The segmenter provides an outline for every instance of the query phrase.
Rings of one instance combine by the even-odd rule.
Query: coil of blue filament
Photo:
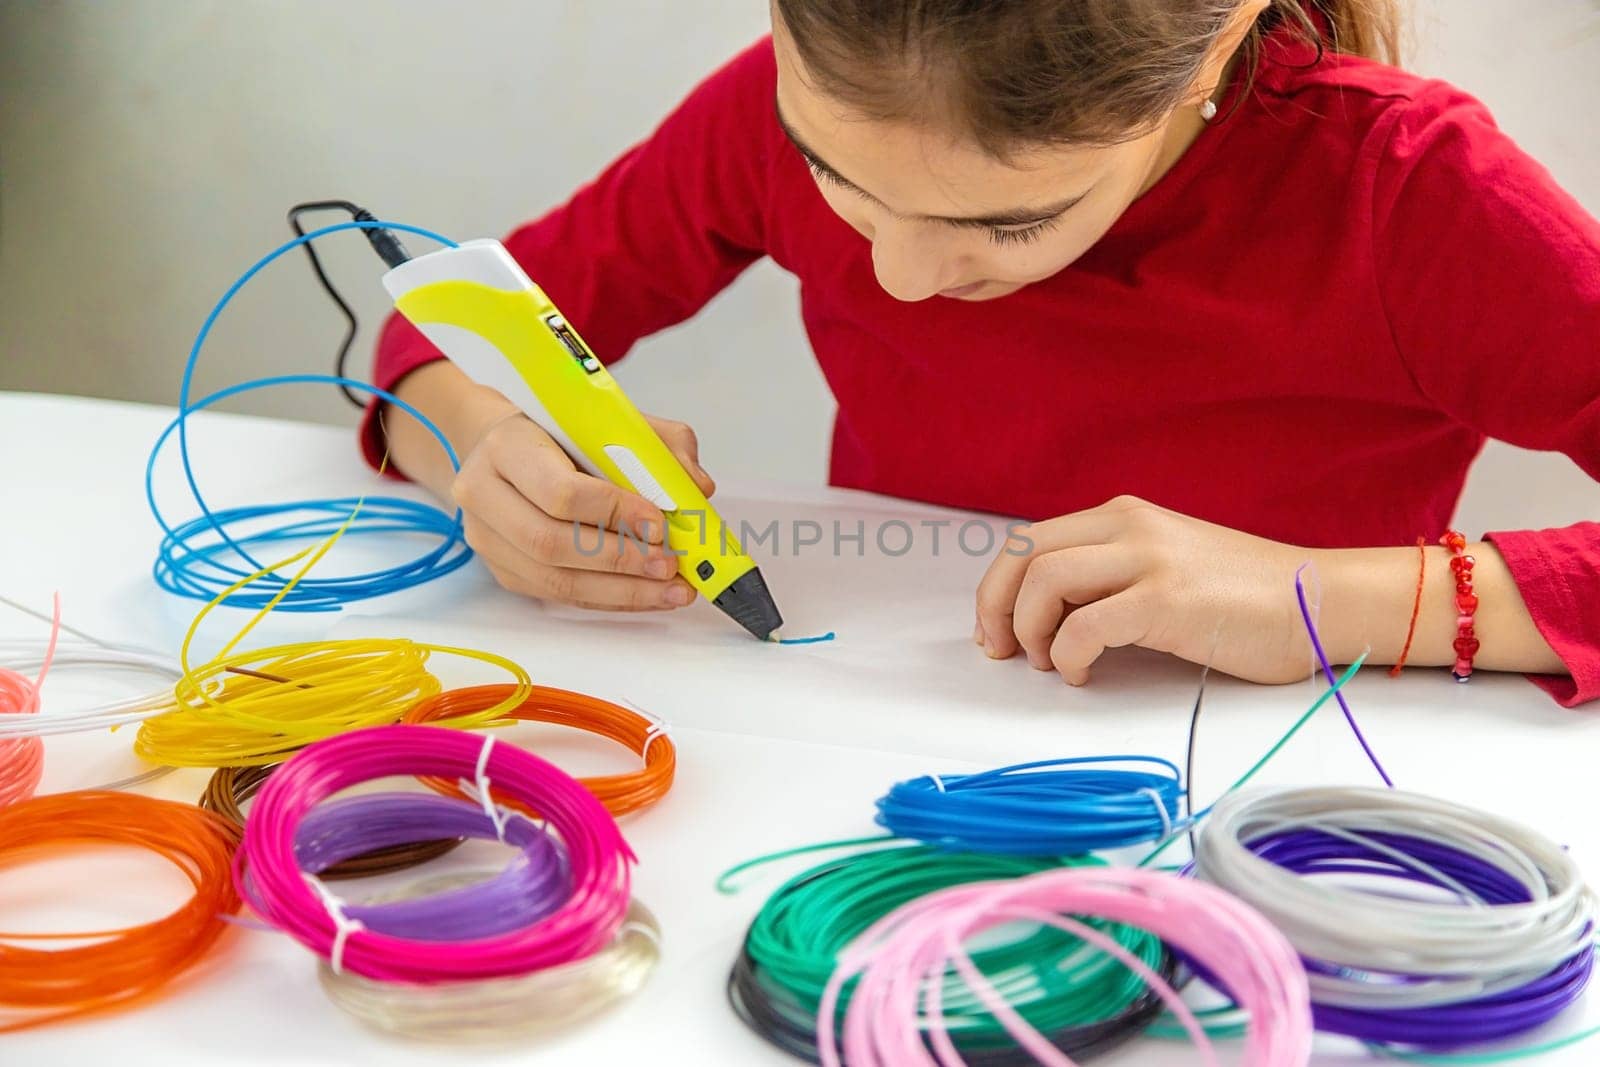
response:
[[[187,416],[244,392],[296,384],[339,385],[369,393],[418,420],[438,441],[457,470],[460,463],[444,434],[411,405],[369,384],[331,374],[288,374],[244,382],[191,402],[192,380],[202,349],[219,316],[245,284],[270,263],[301,245],[339,231],[378,228],[416,234],[454,248],[455,242],[425,229],[378,220],[332,224],[287,242],[260,259],[228,288],[206,317],[193,343],[184,369],[177,415],[156,440],[146,464],[145,487],[148,507],[164,533],[152,571],[160,588],[183,597],[206,601],[222,596],[224,605],[255,609],[265,607],[289,585],[292,577],[272,572],[243,588],[227,593],[229,587],[270,566],[254,554],[276,545],[309,544],[330,537],[343,525],[345,538],[421,538],[427,545],[414,558],[349,575],[303,577],[274,608],[294,613],[336,611],[348,604],[406,590],[443,577],[465,565],[473,556],[463,537],[461,512],[450,514],[431,504],[390,496],[312,499],[218,509],[210,507],[200,489],[191,463]],[[185,481],[201,515],[175,524],[164,517],[155,496],[155,467],[161,452],[175,433]]]
[[[979,773],[943,776],[925,775],[896,783],[877,803],[876,822],[896,836],[952,850],[1026,856],[1073,856],[1165,839],[1186,828],[1190,820],[1179,815],[1184,791],[1179,768],[1168,760],[1152,756],[1116,755],[1049,760],[1011,765]],[[1116,765],[1145,764],[1159,770],[1138,770]]]

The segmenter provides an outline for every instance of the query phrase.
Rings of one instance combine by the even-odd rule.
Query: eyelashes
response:
[[[982,227],[991,243],[997,246],[1025,246],[1035,242],[1060,224],[1060,216],[1020,228]],[[865,200],[872,200],[868,195],[813,158],[802,155],[813,177],[818,181],[853,193]]]
[[[1060,221],[1059,217],[1018,229],[987,228],[987,233],[991,242],[998,246],[1016,245],[1020,246],[1031,244],[1058,225]]]
[[[819,181],[854,192],[866,199],[865,193],[846,182],[836,173],[809,156],[803,156],[805,161],[813,177]]]

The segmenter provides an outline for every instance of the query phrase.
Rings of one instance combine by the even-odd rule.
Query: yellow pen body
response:
[[[547,296],[527,277],[498,241],[472,241],[413,259],[383,277],[397,309],[473,379],[501,391],[556,440],[579,466],[653,502],[667,517],[666,545],[678,557],[680,574],[699,592],[763,641],[774,634],[782,621],[757,567],[686,470]]]

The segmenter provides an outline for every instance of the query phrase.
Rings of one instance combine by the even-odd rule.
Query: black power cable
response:
[[[339,346],[335,362],[335,374],[342,378],[347,377],[346,366],[350,350],[358,333],[358,320],[353,310],[340,294],[326,273],[312,242],[308,241],[302,244],[317,279],[347,322],[344,336]],[[301,215],[322,211],[339,211],[349,214],[353,220],[364,222],[378,221],[372,213],[347,200],[321,200],[298,204],[290,209],[287,216],[290,227],[299,238],[307,234],[300,221]],[[393,233],[380,227],[363,231],[374,248],[391,268],[409,260],[409,255]],[[339,388],[347,400],[358,409],[364,410],[367,402],[342,383]]]

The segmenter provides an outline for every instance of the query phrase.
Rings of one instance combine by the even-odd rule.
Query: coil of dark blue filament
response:
[[[472,554],[463,537],[460,511],[449,514],[430,504],[397,497],[313,499],[212,510],[200,489],[190,459],[187,416],[229,398],[253,390],[296,384],[341,385],[371,394],[418,420],[440,444],[456,469],[460,463],[444,434],[411,405],[369,384],[332,375],[288,374],[248,381],[191,402],[193,377],[202,349],[217,319],[241,288],[266,266],[298,246],[338,231],[381,228],[416,234],[454,248],[454,241],[418,227],[380,221],[339,223],[312,231],[266,254],[230,286],[208,314],[190,350],[181,384],[178,414],[157,439],[148,458],[145,481],[147,504],[164,534],[152,572],[161,589],[189,598],[211,602],[235,584],[268,567],[252,552],[290,541],[306,544],[328,537],[348,521],[344,537],[420,538],[432,544],[411,560],[360,573],[338,576],[306,576],[277,603],[276,610],[295,612],[337,611],[344,605],[406,590],[443,577],[469,562]],[[154,471],[160,452],[175,432],[186,483],[201,515],[174,525],[164,516],[155,498]],[[271,571],[248,586],[228,593],[222,602],[231,606],[260,609],[285,590],[292,578]]]
[[[1188,824],[1178,811],[1184,793],[1179,767],[1165,759],[1151,756],[1119,755],[1049,760],[1018,764],[973,774],[920,777],[899,782],[877,801],[876,822],[894,835],[953,850],[1024,856],[1072,856],[1164,839]],[[1128,769],[1115,764],[1146,764],[1160,769],[1155,771]]]

